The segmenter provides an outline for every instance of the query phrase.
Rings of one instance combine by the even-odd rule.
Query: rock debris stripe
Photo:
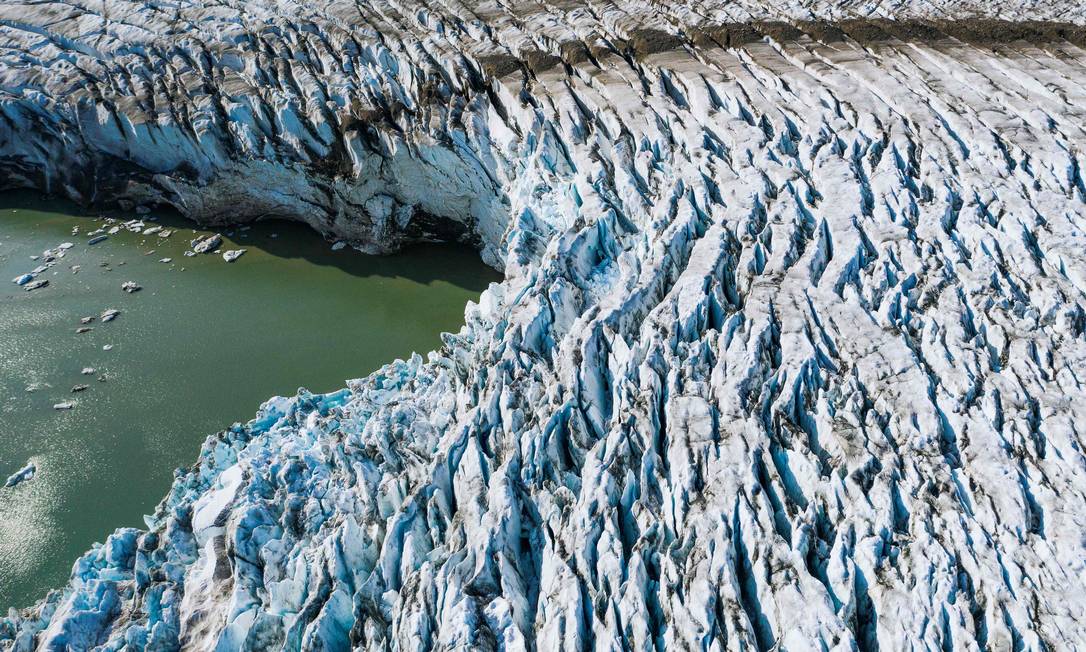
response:
[[[466,308],[466,325],[428,357],[397,361],[333,394],[271,399],[253,420],[208,438],[195,465],[181,472],[144,531],[121,529],[78,561],[67,586],[0,623],[0,649],[322,649],[410,650],[917,649],[1065,650],[1086,648],[1083,565],[1086,330],[1086,183],[1086,52],[1082,44],[1083,2],[969,2],[816,4],[591,2],[136,2],[0,3],[0,183],[49,189],[89,203],[169,204],[202,222],[219,223],[276,215],[302,220],[333,237],[382,252],[420,238],[470,240],[507,278]]]

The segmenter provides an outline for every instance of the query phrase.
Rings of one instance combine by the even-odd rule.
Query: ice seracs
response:
[[[20,90],[0,95],[0,180],[51,187],[90,202],[111,193],[136,205],[168,205],[214,229],[275,215],[305,221],[332,240],[378,252],[429,239],[470,243],[506,276],[466,309],[464,327],[428,356],[394,362],[338,392],[271,399],[250,422],[211,436],[142,530],[122,529],[78,560],[67,586],[0,624],[0,642],[19,649],[706,650],[1086,649],[1086,602],[1081,596],[1083,503],[1081,423],[1085,422],[1086,264],[1081,241],[1086,216],[1083,3],[961,0],[926,3],[418,3],[177,3],[171,7],[109,0],[61,5],[0,4],[2,88]]]

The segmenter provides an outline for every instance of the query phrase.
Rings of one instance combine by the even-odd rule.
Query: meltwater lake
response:
[[[222,250],[247,250],[232,264],[216,253],[185,257],[191,239],[209,233],[174,215],[109,213],[111,224],[68,203],[26,194],[0,194],[0,612],[28,605],[64,583],[76,558],[119,526],[139,526],[167,491],[175,468],[194,463],[200,444],[209,434],[252,417],[263,400],[304,387],[314,392],[330,392],[394,359],[439,348],[441,332],[460,330],[466,304],[501,277],[467,247],[422,244],[392,257],[367,256],[347,247],[339,250],[304,225],[263,221],[246,230],[223,230]],[[45,287],[29,291],[11,281],[43,264],[42,253],[66,242],[73,246],[35,278],[49,281]],[[30,460],[38,469],[33,479],[9,488],[2,481]],[[88,246],[92,230],[123,227],[101,242]],[[126,220],[143,219],[139,234],[122,226]],[[106,324],[99,316],[111,308],[121,313]],[[143,287],[128,294],[120,286],[130,280]]]

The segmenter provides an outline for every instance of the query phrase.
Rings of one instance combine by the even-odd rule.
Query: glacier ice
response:
[[[0,622],[0,649],[787,650],[1060,650],[1086,647],[1084,455],[1086,328],[1086,182],[1086,5],[1066,1],[768,2],[345,2],[48,1],[0,4],[0,186],[44,188],[89,203],[116,199],[128,206],[169,205],[205,224],[229,224],[271,215],[300,219],[335,240],[382,252],[419,239],[469,241],[507,276],[466,308],[465,326],[425,359],[400,360],[331,394],[273,398],[248,422],[207,438],[196,464],[181,471],[144,530],[121,529],[77,560],[69,584]]]

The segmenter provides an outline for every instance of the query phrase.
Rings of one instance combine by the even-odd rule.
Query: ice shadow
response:
[[[356,277],[404,278],[414,282],[427,285],[437,282],[444,282],[467,291],[481,293],[490,283],[503,281],[502,274],[482,262],[477,251],[466,245],[454,243],[419,243],[407,246],[399,252],[386,255],[365,254],[349,246],[332,251],[332,243],[307,224],[282,218],[271,218],[251,223],[247,226],[211,227],[200,225],[170,208],[157,207],[145,215],[113,208],[86,208],[66,199],[27,190],[0,191],[0,210],[17,209],[56,213],[76,217],[110,217],[120,220],[143,219],[177,231],[179,237],[191,237],[191,230],[219,232],[225,237],[229,248],[254,248],[283,259],[300,259],[314,265],[329,266]]]

